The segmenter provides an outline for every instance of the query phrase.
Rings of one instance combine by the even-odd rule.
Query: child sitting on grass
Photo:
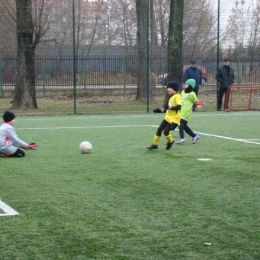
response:
[[[25,150],[32,149],[30,150],[35,150],[38,148],[37,144],[33,143],[27,143],[18,138],[18,137],[13,126],[14,126],[15,122],[15,114],[10,111],[5,111],[3,115],[3,118],[4,122],[0,127],[0,157],[23,157],[25,156],[25,152],[18,148],[22,148]]]

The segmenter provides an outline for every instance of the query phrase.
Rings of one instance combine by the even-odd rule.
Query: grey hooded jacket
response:
[[[0,152],[4,154],[10,155],[16,152],[16,150],[20,147],[24,148],[28,148],[29,146],[29,144],[25,142],[18,138],[18,137],[13,126],[7,123],[3,123],[0,127]]]

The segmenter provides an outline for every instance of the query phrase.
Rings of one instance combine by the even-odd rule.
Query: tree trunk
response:
[[[153,55],[155,50],[157,49],[158,43],[158,37],[156,27],[156,21],[154,7],[154,0],[150,0],[150,18],[151,22],[150,20],[151,34],[150,33],[151,37],[151,54]]]
[[[30,0],[16,0],[17,16],[17,56],[16,73],[15,94],[13,104],[13,108],[24,109],[33,108],[37,108],[36,96],[35,83],[35,48],[33,45],[33,33],[34,29],[32,21],[32,8]]]
[[[169,29],[168,50],[167,69],[168,73],[167,82],[174,80],[178,81],[179,84],[182,85],[183,77],[182,51],[183,29],[183,20],[184,0],[170,0],[170,8]],[[164,104],[168,104],[169,94],[168,96],[168,92],[165,97]]]
[[[137,23],[137,27],[138,47],[138,78],[137,95],[137,99],[140,100],[144,100],[148,98],[147,95],[147,90],[149,78],[149,74],[147,77],[147,60],[148,36],[147,38],[148,32],[148,16],[149,14],[148,1],[140,0],[136,0]]]
[[[168,75],[168,80],[177,80],[181,85],[183,76],[182,51],[183,29],[183,16],[184,4],[184,0],[171,0],[170,5],[170,11],[169,28],[168,51],[168,59],[167,63]]]

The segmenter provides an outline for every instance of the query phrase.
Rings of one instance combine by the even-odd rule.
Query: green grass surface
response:
[[[0,110],[12,110],[16,114],[22,116],[26,115],[29,116],[33,115],[34,116],[73,115],[76,109],[76,114],[81,115],[92,115],[115,114],[140,114],[147,113],[147,110],[152,113],[153,109],[160,107],[164,104],[164,96],[157,96],[148,101],[150,102],[137,100],[135,95],[126,95],[122,96],[103,96],[99,97],[93,96],[78,97],[75,102],[75,110],[74,107],[74,99],[70,96],[57,96],[49,98],[37,98],[38,108],[25,110],[12,109],[11,98],[0,98]],[[201,91],[199,98],[203,105],[203,111],[216,111],[216,96],[214,92],[210,91]]]
[[[1,243],[0,260],[26,260],[66,259],[71,260],[85,259],[178,260],[186,259],[193,260],[245,260],[260,259],[259,199],[260,195],[260,183],[259,160],[260,153],[259,112],[239,112],[235,113],[215,112],[195,112],[189,126],[202,137],[194,146],[188,136],[185,145],[174,144],[171,150],[165,150],[166,139],[162,136],[158,151],[147,151],[146,147],[151,144],[156,128],[163,118],[163,114],[153,114],[100,116],[28,117],[16,117],[16,132],[23,140],[39,143],[38,151],[26,151],[26,158],[12,159],[0,158],[0,199],[20,214],[15,216],[1,217],[0,239]],[[84,140],[90,141],[94,147],[90,154],[80,154],[79,143]],[[198,161],[198,158],[210,158],[212,161]],[[178,131],[173,131],[174,138],[178,139]],[[211,246],[204,246],[205,242],[211,243]]]

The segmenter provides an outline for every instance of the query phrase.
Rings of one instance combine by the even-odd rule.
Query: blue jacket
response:
[[[196,87],[200,87],[198,86],[202,84],[202,73],[200,69],[196,67],[197,68],[192,68],[190,67],[186,69],[183,76],[184,82],[185,82],[189,79],[194,79],[196,82]]]

